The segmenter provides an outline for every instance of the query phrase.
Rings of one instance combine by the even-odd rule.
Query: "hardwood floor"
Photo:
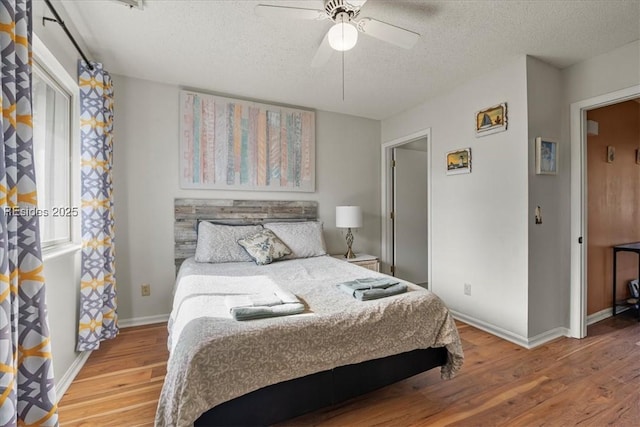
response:
[[[161,324],[123,329],[115,339],[103,342],[99,350],[94,351],[59,403],[59,418],[61,426],[119,426],[153,426],[155,411],[166,371],[168,356],[166,323]]]
[[[532,350],[527,350],[462,323],[458,323],[466,358],[464,368],[454,380],[440,381],[438,370],[433,370],[333,407],[315,412],[280,424],[284,427],[313,425],[332,426],[417,426],[440,425],[479,426],[574,426],[638,426],[640,418],[640,323],[631,316],[623,314],[588,327],[588,337],[582,340],[561,338]],[[151,426],[166,367],[166,324],[124,329],[116,339],[102,344],[100,350],[93,353],[61,401],[59,407],[60,424],[64,426]]]

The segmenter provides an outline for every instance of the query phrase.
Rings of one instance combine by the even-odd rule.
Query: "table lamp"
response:
[[[353,239],[352,228],[358,228],[362,227],[363,220],[361,208],[358,206],[336,206],[336,227],[341,228],[347,228],[346,242],[347,242],[348,249],[344,256],[349,259],[357,257],[352,250]]]

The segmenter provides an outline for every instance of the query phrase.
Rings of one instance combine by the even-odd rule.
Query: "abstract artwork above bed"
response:
[[[181,91],[180,102],[180,147],[180,182],[182,188],[197,189],[222,189],[315,192],[315,115],[313,111],[288,108],[186,91]]]

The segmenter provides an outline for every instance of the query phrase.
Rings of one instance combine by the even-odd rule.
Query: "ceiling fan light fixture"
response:
[[[351,49],[356,45],[358,37],[358,31],[354,25],[348,22],[343,21],[335,24],[328,32],[328,40],[330,45],[334,50],[341,51],[347,51]]]

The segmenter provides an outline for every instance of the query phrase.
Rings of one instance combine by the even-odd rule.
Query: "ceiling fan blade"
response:
[[[369,18],[363,18],[357,22],[357,28],[363,33],[373,37],[387,42],[406,49],[411,49],[416,43],[420,37],[420,34],[384,22]]]
[[[324,10],[290,7],[270,5],[258,4],[255,9],[256,13],[261,16],[284,18],[310,20],[323,20],[328,18],[328,16]]]
[[[324,37],[312,61],[311,66],[314,67],[320,67],[328,62],[334,50],[330,45],[328,39],[328,32]]]
[[[345,3],[356,9],[360,9],[367,1],[368,0],[345,0]]]

